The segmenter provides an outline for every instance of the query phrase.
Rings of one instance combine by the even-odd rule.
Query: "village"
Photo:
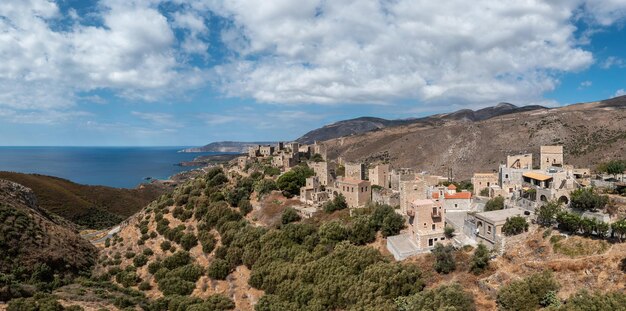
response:
[[[341,198],[351,211],[376,204],[384,204],[394,207],[396,212],[405,219],[405,228],[400,234],[387,237],[386,247],[396,260],[403,260],[414,255],[429,252],[439,243],[456,247],[484,245],[496,255],[505,253],[508,233],[502,229],[515,221],[523,228],[547,220],[538,218],[539,209],[548,203],[556,204],[566,211],[571,212],[594,223],[593,232],[606,235],[617,218],[600,209],[575,210],[570,207],[572,193],[581,189],[607,189],[620,191],[626,187],[624,174],[598,174],[593,177],[590,168],[580,168],[567,165],[562,145],[541,146],[536,163],[532,153],[508,155],[492,172],[475,172],[470,182],[456,182],[452,176],[438,176],[408,168],[391,167],[388,163],[369,164],[342,160],[332,161],[328,158],[327,146],[319,142],[309,145],[281,142],[274,146],[264,145],[249,147],[247,155],[237,158],[237,170],[244,173],[252,167],[261,165],[270,166],[280,175],[302,165],[308,166],[314,173],[300,189],[298,198],[301,204],[293,207],[305,219],[321,211],[325,203]],[[556,222],[554,213],[548,222]]]

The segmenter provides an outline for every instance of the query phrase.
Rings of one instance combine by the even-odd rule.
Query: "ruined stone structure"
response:
[[[309,162],[308,164],[310,168],[312,168],[315,174],[319,179],[321,185],[325,187],[333,184],[335,177],[335,173],[334,166],[326,161],[321,162]]]
[[[390,177],[389,164],[380,164],[368,170],[368,176],[370,181],[372,185],[376,185],[380,186],[384,188],[391,188]]]
[[[533,165],[533,163],[532,154],[521,154],[519,155],[512,155],[507,156],[507,160],[506,165],[507,168],[524,169],[532,169]]]
[[[306,185],[300,189],[300,202],[311,205],[318,206],[325,202],[329,199],[329,195],[327,191],[323,191],[318,177],[314,176],[306,179]]]

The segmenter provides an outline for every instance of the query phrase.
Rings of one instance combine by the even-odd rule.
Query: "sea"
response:
[[[215,152],[193,153],[185,153],[177,152],[188,147],[182,146],[180,147],[0,147],[0,171],[7,171],[39,174],[60,177],[77,183],[91,185],[101,185],[119,188],[134,188],[143,183],[148,182],[147,178],[160,179],[166,179],[177,173],[193,169],[193,167],[178,166],[180,162],[189,161],[199,156],[220,154]]]

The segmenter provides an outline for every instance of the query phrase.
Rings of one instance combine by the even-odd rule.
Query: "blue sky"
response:
[[[188,146],[223,140],[292,140],[310,130],[335,121],[362,116],[409,118],[467,108],[476,109],[505,101],[520,105],[538,104],[552,106],[605,99],[626,93],[626,0],[526,1],[420,1],[408,0],[382,1],[264,0],[201,1],[117,0],[82,1],[74,0],[10,0],[0,2],[0,145],[53,145],[78,146],[165,145]]]

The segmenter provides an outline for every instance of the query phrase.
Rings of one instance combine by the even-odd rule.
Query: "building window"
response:
[[[431,246],[433,246],[433,239],[429,239],[428,241],[428,245]]]
[[[433,231],[436,230],[436,225],[434,224],[432,224],[432,229]]]
[[[442,242],[444,239],[445,241],[445,237],[441,237]]]
[[[455,208],[458,207],[458,204],[454,203],[456,204],[454,204]]]
[[[434,238],[434,242],[437,242],[438,240],[438,238]]]
[[[489,224],[487,227],[487,234],[491,234],[491,227]]]
[[[424,223],[424,228],[428,227],[427,226],[427,223]]]

